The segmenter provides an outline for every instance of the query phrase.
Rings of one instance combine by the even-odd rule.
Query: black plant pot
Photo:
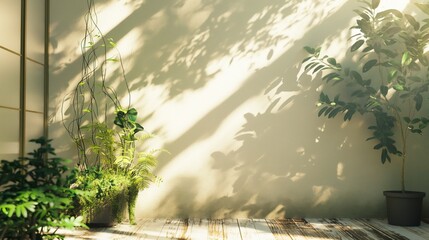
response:
[[[419,226],[421,221],[422,201],[425,195],[425,192],[405,191],[406,192],[398,191],[383,191],[384,195],[386,198],[388,223],[392,225],[403,226]]]

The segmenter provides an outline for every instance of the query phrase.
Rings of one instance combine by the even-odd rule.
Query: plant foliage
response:
[[[126,200],[129,204],[130,221],[134,223],[134,205],[138,192],[147,186],[157,178],[152,172],[156,164],[156,155],[157,151],[141,152],[136,148],[136,143],[147,138],[135,135],[144,130],[142,125],[138,123],[137,118],[138,113],[136,109],[131,107],[131,96],[121,56],[113,39],[105,37],[97,25],[97,15],[94,0],[88,0],[88,10],[85,16],[85,32],[81,43],[82,61],[82,75],[73,92],[65,98],[64,104],[71,102],[67,119],[63,113],[63,124],[76,146],[78,153],[78,161],[74,180],[71,184],[77,189],[88,191],[90,194],[77,201],[85,214],[94,206],[102,206],[101,201],[114,203],[120,187],[122,192],[126,194]],[[117,93],[119,87],[123,89],[125,101],[120,101]]]
[[[304,48],[310,55],[303,60],[304,68],[308,73],[315,74],[323,71],[322,80],[324,84],[324,89],[335,90],[342,89],[334,96],[321,91],[318,105],[320,109],[317,115],[332,118],[342,113],[343,121],[349,121],[358,113],[372,116],[373,121],[368,128],[372,135],[367,140],[375,141],[374,149],[381,152],[380,157],[381,163],[390,162],[393,154],[402,158],[402,190],[405,191],[404,176],[404,166],[407,154],[407,141],[410,133],[421,134],[429,123],[429,119],[420,113],[425,106],[423,101],[428,98],[428,85],[429,87],[427,49],[429,42],[429,18],[420,21],[413,16],[395,9],[378,11],[379,0],[372,1],[361,1],[364,6],[354,11],[358,16],[356,24],[352,29],[356,34],[351,37],[352,41],[348,54],[353,56],[352,59],[356,59],[352,67],[346,67],[334,58],[321,54],[321,48],[306,47]],[[418,4],[418,7],[428,14],[426,5]]]
[[[122,219],[122,213],[123,213],[127,202],[128,188],[129,183],[126,177],[114,173],[110,170],[106,170],[95,167],[84,169],[74,169],[70,178],[72,189],[76,189],[85,192],[73,200],[76,207],[75,212],[81,214],[86,222],[90,222],[96,212],[101,210],[110,204],[112,208],[112,216],[115,222],[120,222]]]
[[[30,239],[61,238],[64,237],[55,233],[57,228],[63,228],[86,227],[82,221],[82,217],[76,217],[68,214],[71,208],[71,199],[80,192],[67,188],[66,181],[64,175],[68,168],[64,164],[64,159],[56,157],[49,157],[49,155],[55,155],[54,148],[51,147],[50,141],[42,137],[31,141],[40,145],[40,147],[32,152],[27,157],[11,161],[2,160],[0,166],[0,187],[2,190],[0,197],[0,239]]]

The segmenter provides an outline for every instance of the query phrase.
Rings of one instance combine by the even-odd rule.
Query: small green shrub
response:
[[[71,208],[71,201],[79,192],[71,189],[67,187],[64,175],[68,169],[64,164],[64,159],[57,157],[48,157],[56,154],[50,144],[50,140],[42,137],[31,141],[41,146],[30,153],[28,157],[17,159],[12,161],[2,160],[0,166],[0,188],[3,192],[0,196],[0,239],[51,239],[62,238],[64,237],[55,233],[58,228],[63,228],[86,227],[82,222],[82,217],[75,217],[68,214]]]

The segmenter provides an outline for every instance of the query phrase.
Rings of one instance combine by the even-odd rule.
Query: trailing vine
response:
[[[151,172],[158,162],[154,153],[160,150],[156,150],[149,152],[139,152],[136,148],[136,141],[144,140],[151,136],[150,134],[140,137],[135,135],[144,130],[143,126],[137,122],[137,109],[131,107],[131,96],[121,55],[113,39],[105,37],[97,24],[97,15],[94,0],[87,0],[88,11],[85,16],[85,29],[84,36],[81,42],[82,62],[81,77],[73,91],[63,103],[63,113],[66,106],[64,102],[70,102],[70,118],[65,118],[63,114],[63,125],[75,144],[78,152],[78,167],[74,173],[74,181],[70,184],[75,188],[89,192],[87,199],[81,198],[77,202],[84,215],[90,215],[94,209],[109,202],[114,208],[114,217],[120,221],[118,213],[122,212],[120,202],[127,202],[128,206],[130,222],[135,223],[134,210],[138,192],[146,187],[158,178]],[[122,106],[117,93],[111,84],[111,80],[119,80],[121,85],[125,86],[125,95],[128,99],[126,107]],[[110,64],[115,64],[119,71],[109,72]],[[115,56],[110,56],[113,51]]]
[[[95,7],[94,0],[87,0],[87,12],[84,18],[85,22],[85,27],[84,36],[81,42],[82,63],[81,70],[81,78],[71,94],[69,95],[71,115],[70,119],[63,118],[63,124],[68,133],[76,145],[78,153],[78,165],[83,165],[84,167],[95,166],[100,166],[100,155],[96,152],[90,152],[91,146],[97,146],[101,144],[96,137],[98,128],[94,127],[100,122],[108,124],[110,120],[109,117],[115,109],[126,109],[121,104],[116,91],[109,84],[108,79],[118,77],[121,82],[126,88],[126,95],[128,95],[128,109],[131,104],[131,95],[125,72],[121,55],[117,48],[115,43],[112,38],[107,38],[102,32],[97,24],[98,19]],[[108,64],[119,64],[119,76],[113,76],[108,74]],[[112,49],[116,56],[110,56],[109,53]],[[65,106],[65,100],[63,103],[63,113]]]

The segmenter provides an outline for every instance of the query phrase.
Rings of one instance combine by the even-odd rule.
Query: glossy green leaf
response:
[[[388,36],[392,36],[402,31],[403,30],[399,27],[391,27],[384,31],[384,35]],[[387,45],[389,45],[388,43]]]
[[[329,103],[330,101],[330,100],[327,94],[326,94],[322,92],[321,92],[319,96],[319,100],[324,103]]]
[[[420,24],[418,23],[414,17],[408,14],[404,14],[405,17],[410,24],[412,27],[413,25],[414,30],[416,31],[420,28]]]
[[[18,218],[21,217],[23,207],[21,205],[17,205],[15,210],[15,214]]]
[[[417,128],[414,128],[409,130],[413,133],[422,134],[422,130]]]
[[[328,116],[328,118],[334,118],[341,110],[342,109],[338,107],[338,108],[333,109]]]
[[[318,64],[318,66],[314,68],[312,73],[314,74],[322,70],[324,70],[324,68],[325,66],[320,64],[319,66]]]
[[[389,155],[387,151],[387,149],[383,149],[381,155],[381,161],[383,164],[387,161],[386,160],[390,162],[391,162],[390,156]]]
[[[404,86],[400,84],[396,84],[392,86],[394,87],[393,88],[398,91],[403,91],[404,90]]]
[[[377,64],[377,60],[376,59],[372,59],[365,63],[362,70],[364,73],[369,71],[369,70]]]
[[[379,11],[376,15],[376,18],[379,19],[383,18],[389,15],[391,12],[390,10],[385,10],[380,12]]]
[[[389,11],[395,16],[398,18],[402,18],[402,12],[398,10],[394,9],[390,9]]]
[[[414,124],[419,123],[421,120],[419,118],[415,118],[409,123]]]
[[[353,52],[359,49],[365,42],[364,40],[359,40],[357,41],[352,45],[350,49],[351,51],[352,52]]]
[[[309,56],[309,57],[304,58],[302,62],[303,63],[304,63],[308,61],[313,58],[313,56]]]
[[[356,111],[351,109],[349,109],[344,116],[343,120],[345,121],[350,120],[351,120],[352,117]]]
[[[416,94],[414,98],[413,99],[415,102],[415,108],[418,112],[421,108],[423,103],[423,96],[420,94]]]
[[[410,123],[411,121],[412,120],[408,117],[405,117],[403,118],[406,123]]]
[[[127,115],[130,120],[134,122],[137,120],[137,115],[138,113],[136,109],[134,108],[132,108],[127,111]]]
[[[411,63],[412,59],[410,56],[409,52],[407,51],[403,53],[401,61],[401,65],[403,66],[407,66]]]
[[[319,110],[318,114],[318,118],[319,117],[326,111],[328,107],[327,106],[323,107],[323,108]]]
[[[315,54],[315,52],[316,52],[314,48],[307,46],[305,46],[304,49],[306,51],[310,54]]]
[[[109,62],[117,62],[121,61],[117,58],[115,58],[111,57],[113,58],[107,58],[106,61]]]
[[[338,73],[334,72],[330,73],[326,75],[322,78],[322,80],[326,80],[328,82],[332,80],[333,80],[337,81],[342,79],[342,78]]]
[[[370,10],[368,9],[366,9],[366,12],[364,11],[359,10],[355,9],[356,10],[352,10],[356,13],[366,22],[367,22],[372,18],[366,13]]]
[[[328,63],[335,66],[337,63],[335,58],[328,58],[327,61]]]
[[[380,93],[385,97],[387,95],[388,91],[388,87],[384,85],[381,85],[380,88]]]
[[[391,70],[388,75],[388,81],[390,84],[393,80],[394,79],[395,79],[398,73],[399,72],[395,69],[393,70]]]

